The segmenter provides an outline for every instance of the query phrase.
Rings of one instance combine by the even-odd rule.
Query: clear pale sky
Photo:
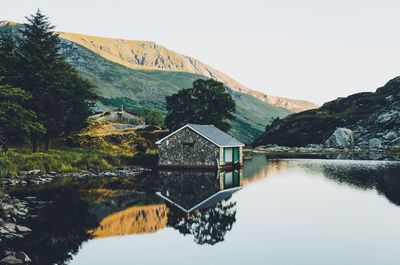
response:
[[[288,1],[246,0],[240,1],[230,0],[144,0],[140,1],[134,0],[70,0],[66,1],[52,0],[0,0],[0,20],[11,20],[24,23],[24,16],[34,13],[39,7],[51,20],[57,30],[128,39],[152,40],[171,49],[196,58],[230,75],[246,86],[269,94],[310,100],[319,103],[361,91],[372,91],[394,77],[400,75],[400,0],[340,0],[330,1],[316,0]]]

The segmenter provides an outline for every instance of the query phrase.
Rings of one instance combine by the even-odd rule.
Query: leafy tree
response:
[[[46,151],[49,147],[50,139],[54,138],[78,129],[84,126],[87,118],[94,103],[94,97],[91,84],[79,77],[78,73],[72,68],[60,54],[59,49],[59,39],[57,34],[53,32],[54,26],[51,25],[47,17],[38,10],[36,14],[26,18],[29,22],[20,29],[21,39],[18,48],[18,69],[21,73],[21,76],[14,85],[20,87],[28,92],[32,95],[32,99],[27,103],[27,107],[37,113],[38,121],[43,124],[47,130],[44,136]],[[32,139],[33,149],[36,152],[38,137],[33,135]]]
[[[22,106],[25,102],[31,99],[31,95],[23,90],[22,89],[14,88],[8,85],[0,85],[0,143],[3,151],[7,151],[10,142],[15,141],[20,141],[29,142],[29,139],[32,134],[39,135],[45,132],[45,130],[41,124],[34,121],[36,120],[36,116],[34,112],[26,109]]]
[[[227,93],[224,85],[220,82],[211,79],[207,80],[200,79],[193,82],[193,88],[184,89],[173,95],[166,97],[167,106],[166,106],[168,113],[165,120],[166,125],[170,130],[174,130],[188,123],[205,124],[212,124],[222,130],[227,131],[230,129],[230,124],[226,121],[232,118],[235,111],[235,103],[230,94]]]
[[[144,107],[142,114],[143,118],[145,119],[145,123],[149,125],[165,126],[164,125],[164,118],[162,112],[155,109],[145,108]]]

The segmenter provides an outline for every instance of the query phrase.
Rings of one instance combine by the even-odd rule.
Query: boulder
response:
[[[6,222],[2,224],[3,228],[4,228],[8,231],[14,233],[16,232],[16,224],[12,223],[8,223]]]
[[[391,111],[384,113],[380,115],[377,119],[378,123],[382,124],[386,124],[391,122],[397,119],[400,115],[400,113],[397,111]]]
[[[354,148],[354,140],[353,131],[349,129],[345,128],[337,128],[334,132],[328,139],[325,143],[325,145],[329,148]]]
[[[400,147],[400,137],[396,139],[391,142],[391,145],[395,147]]]
[[[24,263],[28,263],[32,261],[26,253],[22,252],[16,252],[14,255],[16,258],[24,262]]]
[[[20,232],[23,233],[30,232],[33,231],[29,228],[24,226],[19,225],[16,225],[16,229]]]
[[[24,264],[32,262],[32,261],[25,252],[21,252],[5,251],[6,257],[5,257],[1,260],[0,261],[1,264]]]
[[[392,140],[390,141],[397,139],[398,137],[398,136],[394,131],[390,131],[384,135],[384,139],[388,140]]]
[[[371,140],[370,138],[368,145],[370,146],[368,147],[376,148],[380,148],[382,145],[381,140],[380,140],[377,138],[372,138]]]
[[[7,256],[1,260],[0,261],[3,264],[23,264],[23,261],[19,259],[12,255],[8,255],[10,256]]]
[[[40,171],[42,170],[36,169],[32,170],[31,170],[26,173],[29,175],[36,175],[42,172]]]

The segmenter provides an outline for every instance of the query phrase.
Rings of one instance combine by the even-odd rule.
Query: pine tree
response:
[[[60,54],[59,41],[58,35],[53,31],[54,27],[44,15],[38,9],[37,14],[27,17],[28,23],[23,26],[20,32],[22,36],[19,47],[19,70],[21,73],[21,77],[16,85],[22,88],[31,94],[32,98],[26,106],[37,114],[38,120],[46,129],[46,134],[44,135],[45,147],[48,150],[51,139],[55,138],[78,129],[85,125],[85,121],[90,114],[93,104],[94,96],[91,84],[79,77],[78,73],[72,68]],[[38,138],[34,134],[32,139],[33,151],[36,151],[37,147]]]

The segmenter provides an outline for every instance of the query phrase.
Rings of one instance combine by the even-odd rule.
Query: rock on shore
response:
[[[345,128],[337,128],[334,132],[328,139],[325,144],[327,147],[332,148],[353,148],[354,146],[354,138],[352,130]]]

